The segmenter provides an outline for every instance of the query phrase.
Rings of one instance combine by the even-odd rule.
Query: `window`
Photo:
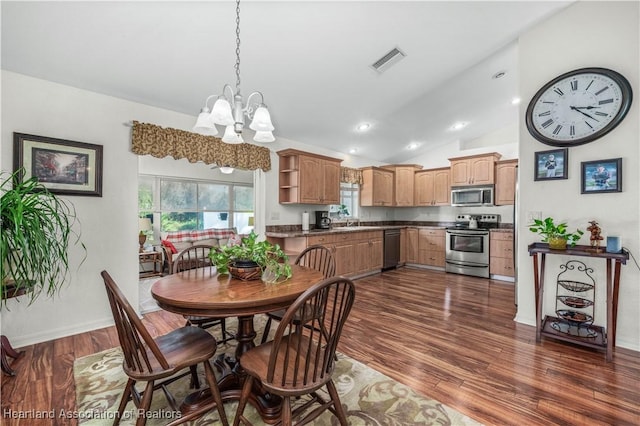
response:
[[[333,205],[330,206],[330,215],[338,217],[341,210],[340,206],[344,205],[348,213],[342,216],[357,218],[359,213],[359,184],[341,183],[340,190],[340,194],[341,205]]]
[[[253,187],[248,185],[227,182],[221,183],[210,181],[170,178],[156,176],[140,175],[139,180],[139,216],[152,218],[160,221],[159,231],[196,230],[214,228],[227,228],[236,227],[239,233],[248,233],[253,227]],[[157,232],[158,227],[154,226]]]

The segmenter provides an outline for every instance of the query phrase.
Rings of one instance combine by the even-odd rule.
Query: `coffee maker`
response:
[[[330,229],[331,225],[331,220],[329,216],[329,211],[315,211],[315,220],[316,228],[319,229]]]

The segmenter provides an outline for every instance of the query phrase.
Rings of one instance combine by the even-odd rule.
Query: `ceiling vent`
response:
[[[379,73],[381,73],[387,70],[406,56],[406,54],[398,48],[394,48],[383,56],[378,60],[371,65],[372,68]]]

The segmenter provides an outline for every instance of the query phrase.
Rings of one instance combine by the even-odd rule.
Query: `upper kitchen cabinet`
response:
[[[513,205],[515,201],[515,189],[518,160],[514,159],[512,160],[504,160],[496,162],[495,169],[495,178],[496,182],[495,191],[495,205]]]
[[[443,168],[423,170],[415,172],[414,178],[415,180],[415,206],[442,206],[450,204],[451,187],[450,182],[450,168]]]
[[[388,169],[377,167],[366,167],[361,169],[363,173],[363,183],[360,189],[360,206],[393,206],[394,194],[394,172]]]
[[[394,171],[394,192],[393,205],[400,207],[409,207],[415,205],[414,198],[414,186],[415,172],[421,170],[422,166],[410,164],[401,164],[397,165],[385,165],[382,168]]]
[[[495,162],[501,158],[501,153],[492,153],[482,154],[464,157],[450,158],[451,180],[451,186],[479,185],[490,184],[494,184]]]
[[[287,149],[277,152],[279,159],[279,203],[284,204],[292,203],[309,204],[340,204],[340,165],[343,160],[291,149]]]

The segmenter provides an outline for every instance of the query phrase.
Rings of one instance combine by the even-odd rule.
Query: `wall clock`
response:
[[[582,68],[565,73],[555,78],[543,86],[531,100],[526,111],[526,126],[532,136],[544,144],[560,147],[568,147],[580,145],[593,141],[605,135],[617,126],[627,114],[632,102],[632,89],[627,79],[616,71],[603,68]]]

